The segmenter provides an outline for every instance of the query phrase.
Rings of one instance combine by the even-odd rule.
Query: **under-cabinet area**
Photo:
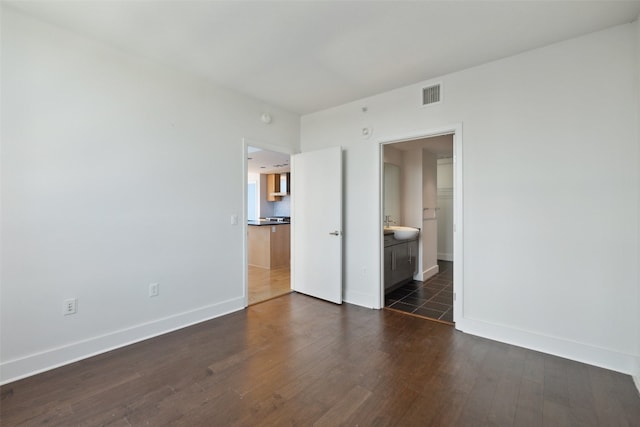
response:
[[[389,292],[405,283],[412,281],[414,275],[417,271],[418,241],[418,237],[408,240],[397,240],[392,232],[385,232],[384,239],[384,279],[385,293]]]

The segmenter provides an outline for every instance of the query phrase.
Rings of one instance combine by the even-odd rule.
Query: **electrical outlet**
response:
[[[149,286],[149,297],[155,297],[159,295],[159,284],[157,283],[151,283]]]
[[[72,299],[67,299],[63,301],[63,315],[69,315],[76,314],[77,310],[77,299],[75,298],[70,298]]]

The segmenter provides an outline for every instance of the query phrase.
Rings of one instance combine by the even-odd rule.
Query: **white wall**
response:
[[[637,132],[640,145],[640,14],[635,22],[636,42],[636,88],[638,107],[637,111],[638,113],[637,122],[638,130]],[[640,327],[639,327],[637,331],[636,363],[635,383],[639,391],[640,389]],[[638,307],[640,307],[640,279],[638,282],[637,296],[638,302]],[[640,308],[637,312],[637,320],[636,324],[640,325]],[[638,259],[638,264],[640,264],[640,256]],[[638,220],[640,223],[640,215]],[[639,238],[640,240],[640,233]]]
[[[442,159],[438,159],[437,164],[437,188],[442,189],[453,190],[453,158],[444,158]]]
[[[422,204],[422,182],[423,178],[422,165],[422,150],[418,148],[402,152],[403,158],[403,166],[401,172],[401,186],[403,190],[403,195],[400,225],[418,228],[422,226],[421,214]]]
[[[425,280],[438,273],[439,269],[437,262],[437,250],[438,244],[437,221],[434,220],[436,213],[435,209],[437,206],[437,157],[433,154],[425,149],[423,149],[421,154],[422,162],[422,190],[421,199],[422,201],[419,212],[421,219],[420,227],[421,227],[422,266],[420,279]]]
[[[216,87],[204,81],[163,68],[69,32],[32,19],[2,7],[2,195],[1,382],[13,379],[243,307],[243,225],[230,226],[230,214],[243,215],[243,137],[295,149],[299,136],[299,117],[257,101]],[[78,314],[62,316],[63,299],[78,297]],[[152,299],[147,296],[149,282],[159,282],[161,295]],[[262,111],[269,111],[275,119],[270,126],[259,121]]]
[[[423,188],[423,166],[422,149],[417,148],[402,152],[403,160],[403,166],[401,174],[403,194],[400,225],[422,229],[422,210]],[[422,280],[422,273],[425,269],[424,258],[424,247],[419,251],[422,255],[417,258],[418,262],[418,273],[413,277],[417,280]],[[424,232],[422,232],[419,238],[419,245],[424,246]]]
[[[261,193],[262,187],[261,183],[260,174],[256,173],[247,173],[247,180],[248,184],[255,183],[255,201],[254,199],[255,207],[255,212],[252,212],[252,216],[256,219],[260,218],[261,198]]]
[[[453,158],[438,159],[437,168],[437,190],[438,208],[437,217],[438,239],[438,260],[453,261],[453,198],[454,194],[453,181]]]
[[[384,163],[391,163],[396,165],[402,168],[403,164],[403,160],[402,151],[396,149],[388,145],[384,147]]]
[[[384,217],[383,225],[391,225],[400,224],[401,200],[401,195],[402,191],[401,184],[401,167],[393,163],[385,162],[383,172],[383,219]]]
[[[464,251],[463,313],[457,313],[457,327],[465,331],[630,373],[638,350],[638,221],[639,167],[635,43],[635,24],[627,24],[438,78],[443,83],[444,103],[422,109],[418,104],[424,82],[302,117],[301,146],[303,151],[341,144],[346,156],[345,251],[350,263],[345,266],[345,299],[358,305],[375,306],[379,292],[379,211],[370,207],[379,205],[379,143],[462,122],[463,145]],[[364,114],[374,130],[370,140],[360,137]]]
[[[402,178],[404,173],[403,156],[401,151],[389,146],[385,146],[383,150],[383,154],[385,166],[385,171],[389,176],[384,175],[384,189],[383,218],[389,215],[391,220],[391,225],[401,225],[402,221],[402,211],[404,204],[404,196],[405,190],[402,184]],[[396,165],[397,169],[390,168],[385,164]]]
[[[272,205],[267,202],[268,190],[267,178],[267,174],[259,174],[260,188],[260,200],[259,217],[262,218],[274,216]]]

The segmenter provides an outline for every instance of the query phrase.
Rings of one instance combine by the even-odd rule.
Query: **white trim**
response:
[[[638,392],[640,396],[640,355],[636,355],[635,360],[635,372],[632,376],[635,385],[638,391]]]
[[[348,290],[349,289],[343,291],[343,303],[346,303],[369,308],[375,309],[379,308],[377,305],[378,303],[373,297],[371,293],[367,292],[356,291]]]
[[[626,374],[632,374],[635,368],[636,356],[629,354],[605,348],[553,336],[516,328],[509,326],[473,319],[466,317],[456,323],[456,328],[466,333],[505,343],[588,364],[612,370]]]
[[[248,187],[248,156],[249,158],[248,147],[251,145],[247,139],[243,137],[242,142],[243,155],[242,170],[243,181],[242,188],[242,221],[241,225],[242,229],[242,260],[243,300],[243,306],[248,307],[248,238],[248,220],[247,209]]]
[[[240,297],[148,322],[95,337],[90,338],[0,363],[0,385],[11,382],[66,365],[100,354],[120,348],[212,319],[243,309],[243,298]]]
[[[378,156],[378,181],[377,185],[378,209],[378,220],[376,224],[376,229],[371,231],[380,235],[378,242],[379,287],[377,308],[384,308],[384,237],[380,230],[383,223],[383,201],[381,196],[383,185],[384,156],[383,151],[385,145],[413,140],[453,134],[454,203],[453,210],[454,234],[454,282],[453,286],[456,297],[454,301],[454,321],[458,330],[457,322],[464,319],[463,294],[464,290],[463,267],[464,260],[463,255],[463,179],[462,146],[463,142],[462,123],[451,124],[420,131],[415,131],[398,135],[389,135],[380,137],[377,141],[379,145]]]
[[[382,195],[384,187],[384,143],[380,142],[378,144],[378,150],[375,150],[377,158],[378,168],[378,177],[377,190],[374,195],[377,199],[378,211],[378,221],[376,221],[376,229],[371,232],[381,235],[377,242],[377,246],[378,277],[378,282],[379,291],[374,293],[375,297],[375,303],[373,308],[382,309],[384,306],[384,291],[384,233],[379,230],[383,227],[384,221],[384,200]]]
[[[269,143],[255,140],[246,137],[242,138],[245,154],[247,154],[247,147],[250,146],[258,148],[263,150],[287,154],[291,156],[300,152],[290,147],[286,147]],[[245,156],[245,165],[246,163],[246,157],[249,156]]]
[[[434,276],[439,272],[439,267],[437,264],[427,269],[422,272],[422,277],[421,281],[425,281]]]
[[[451,253],[442,253],[438,252],[437,257],[438,260],[447,261],[453,262],[453,254]]]
[[[464,310],[464,282],[463,267],[464,263],[463,236],[464,212],[463,207],[463,128],[462,123],[458,123],[455,127],[453,147],[453,167],[454,175],[453,179],[454,197],[453,215],[454,241],[453,259],[454,263],[454,279],[453,283],[454,299],[453,306],[454,322],[464,319],[465,315]]]

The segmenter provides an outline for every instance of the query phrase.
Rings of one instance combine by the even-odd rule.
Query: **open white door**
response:
[[[339,304],[342,304],[342,154],[340,147],[292,155],[292,244],[292,288],[298,292]]]

